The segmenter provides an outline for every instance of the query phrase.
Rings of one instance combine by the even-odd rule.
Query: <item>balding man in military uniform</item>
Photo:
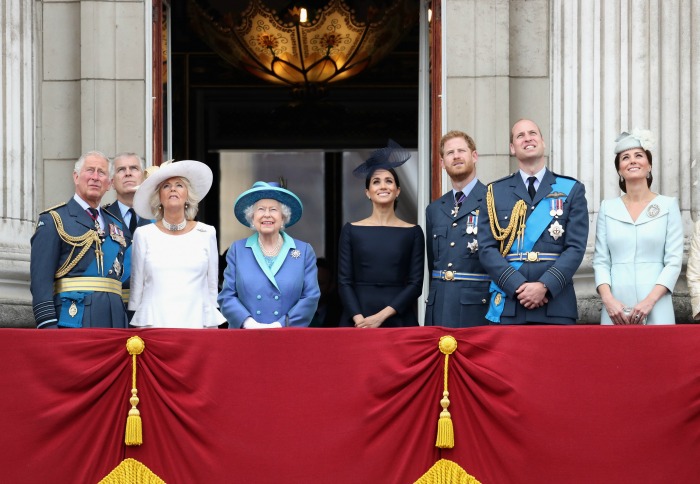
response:
[[[38,328],[55,328],[106,327],[125,328],[127,324],[126,312],[121,297],[121,278],[123,271],[124,252],[129,242],[125,237],[122,225],[113,214],[100,208],[101,199],[111,184],[111,165],[106,156],[95,150],[82,155],[75,165],[73,175],[76,194],[66,203],[42,212],[31,240],[31,256],[30,269],[34,316]]]
[[[133,238],[135,230],[139,227],[152,223],[152,220],[138,217],[133,208],[134,194],[144,179],[145,173],[145,165],[143,159],[135,153],[129,152],[123,152],[116,155],[113,160],[113,172],[112,185],[116,193],[117,200],[113,203],[104,205],[104,209],[114,215],[123,224],[125,237],[129,243]],[[131,258],[132,247],[130,242],[125,253],[124,262],[124,268],[122,276],[122,300],[127,308],[127,315],[130,322],[135,312],[128,310],[128,304],[130,292]]]
[[[573,277],[581,262],[586,248],[589,226],[588,212],[584,185],[575,179],[553,173],[545,165],[545,145],[539,127],[532,120],[520,119],[511,129],[510,152],[518,161],[519,171],[492,183],[487,188],[486,199],[480,210],[478,241],[481,263],[491,277],[491,301],[487,319],[496,324],[574,324],[578,317],[576,296],[573,285]]]

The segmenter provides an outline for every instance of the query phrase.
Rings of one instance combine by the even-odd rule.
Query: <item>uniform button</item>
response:
[[[435,240],[437,237],[437,235],[434,234],[433,237]]]
[[[257,295],[256,298],[259,300],[262,298],[261,295]]]
[[[455,242],[451,242],[450,245],[452,247],[456,246],[455,245]]]
[[[455,221],[452,225],[454,227],[456,227],[458,225]]]
[[[279,296],[277,295],[275,295],[274,298],[275,300],[279,300]]]
[[[111,275],[113,272],[112,270],[109,270],[108,273],[109,274]]]
[[[535,208],[534,204],[532,207],[531,205],[531,210],[534,210]]]
[[[278,311],[274,311],[274,313],[272,313],[276,316],[280,314],[279,313]]]
[[[258,309],[256,312],[257,315],[260,315],[261,313],[260,309],[259,311]]]
[[[482,304],[486,304],[487,300],[486,299],[482,299]]]
[[[453,265],[453,263],[448,263],[448,267],[452,267]]]

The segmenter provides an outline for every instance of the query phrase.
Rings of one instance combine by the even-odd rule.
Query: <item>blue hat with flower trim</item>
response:
[[[368,159],[352,171],[354,175],[361,178],[365,178],[378,169],[385,169],[396,168],[404,164],[411,156],[410,152],[402,147],[393,140],[389,139],[387,147],[378,149],[373,152]]]
[[[239,196],[234,204],[234,213],[238,221],[244,225],[249,226],[245,216],[245,210],[260,200],[265,199],[273,199],[289,207],[291,211],[290,221],[286,225],[287,228],[298,222],[302,215],[303,209],[302,203],[298,197],[290,191],[281,187],[279,183],[258,181],[253,184],[252,188],[244,192]]]
[[[641,148],[650,152],[654,146],[654,138],[651,131],[636,128],[628,132],[623,132],[615,139],[616,143],[615,148],[615,155],[630,149]]]

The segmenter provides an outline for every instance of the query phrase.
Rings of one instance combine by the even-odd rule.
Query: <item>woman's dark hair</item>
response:
[[[621,190],[625,193],[627,193],[626,188],[626,182],[620,174],[619,179],[619,186]],[[614,162],[616,170],[619,174],[619,168],[620,156],[624,151],[616,155]],[[650,171],[646,179],[648,188],[650,187],[653,180],[653,176]],[[652,153],[648,150],[644,150],[648,159],[650,167],[652,166]]]
[[[381,167],[376,168],[378,169],[373,170],[367,175],[365,185],[368,190],[371,179],[376,171],[381,169],[387,171],[392,174],[397,188],[400,188],[400,181],[397,173],[393,168]],[[398,202],[398,196],[394,202],[394,209],[396,209]]]

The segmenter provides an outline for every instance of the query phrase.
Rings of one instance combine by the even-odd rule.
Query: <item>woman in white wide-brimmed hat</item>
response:
[[[223,286],[218,298],[221,309],[231,328],[258,329],[292,326],[308,326],[314,316],[320,296],[315,253],[310,245],[287,235],[284,230],[297,222],[301,217],[303,209],[301,201],[295,194],[277,184],[258,181],[251,188],[240,195],[234,205],[234,213],[239,222],[255,231],[250,237],[234,242],[227,252]]]
[[[194,220],[198,210],[198,204],[211,188],[213,177],[211,169],[203,163],[192,160],[183,160],[151,168],[148,176],[138,189],[134,197],[134,208],[139,217],[157,220],[154,224],[145,225],[135,232],[132,250],[131,290],[129,308],[135,312],[130,325],[140,327],[192,328],[217,327],[226,320],[218,310],[216,300],[218,285],[218,254],[216,234],[214,227]]]
[[[651,325],[674,324],[675,318],[671,294],[681,270],[683,251],[683,227],[677,199],[655,193],[650,188],[653,180],[652,171],[652,136],[650,131],[637,129],[619,134],[616,140],[614,165],[619,176],[619,186],[624,195],[601,203],[598,216],[594,259],[593,264],[596,287],[604,305],[601,315],[601,325],[647,324]]]

